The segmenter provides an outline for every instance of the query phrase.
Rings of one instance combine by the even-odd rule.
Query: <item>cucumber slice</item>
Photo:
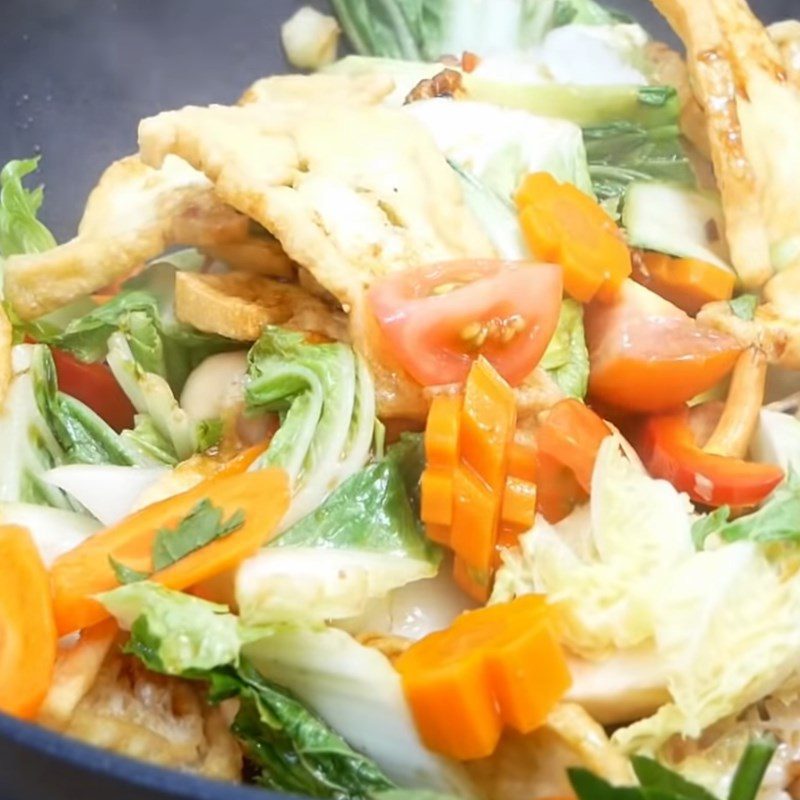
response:
[[[627,190],[622,217],[622,223],[628,234],[629,242],[632,246],[684,258],[696,258],[716,265],[733,272],[729,262],[724,236],[724,221],[720,202],[716,194],[675,185],[655,182],[637,182],[631,184]]]

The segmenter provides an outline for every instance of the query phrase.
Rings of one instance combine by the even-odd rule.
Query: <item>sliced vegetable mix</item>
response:
[[[0,529],[0,558],[3,564],[4,576],[0,584],[0,711],[26,719],[34,719],[49,689],[57,654],[57,635],[47,573],[34,543],[26,530],[19,527],[2,525]]]
[[[559,184],[549,173],[536,173],[525,178],[516,196],[522,229],[529,248],[534,256],[544,261],[557,264],[563,268],[565,291],[578,301],[586,303],[597,296],[606,301],[611,299],[631,272],[630,254],[619,230],[606,211],[591,198],[571,184]]]
[[[405,691],[423,740],[432,750],[462,760],[485,757],[494,751],[505,726],[526,734],[544,723],[549,712],[569,688],[570,680],[566,662],[551,627],[545,597],[530,595],[505,604],[495,605],[461,615],[449,629],[432,634],[413,645],[398,658],[396,666],[402,677]]]
[[[534,458],[513,441],[516,425],[516,404],[510,388],[485,360],[479,359],[470,370],[463,395],[435,397],[429,414],[425,437],[426,467],[421,480],[421,515],[431,539],[452,549],[456,556],[454,576],[461,587],[477,600],[485,601],[490,592],[498,542],[509,544],[515,534],[527,529],[533,524],[536,506],[536,488],[532,481]]]
[[[539,363],[558,325],[562,287],[560,270],[551,265],[522,262],[466,261],[433,265],[386,278],[373,285],[369,295],[372,308],[388,346],[411,376],[424,386],[462,382],[477,356],[485,357],[512,386],[521,383]]]
[[[590,356],[589,396],[621,410],[648,413],[672,409],[715,386],[731,371],[742,347],[730,336],[700,325],[677,307],[637,283],[626,281],[613,303],[594,302],[587,307],[585,315],[586,333]]]
[[[104,619],[108,614],[94,596],[126,582],[120,580],[152,575],[153,579],[170,588],[185,589],[235,567],[270,539],[288,506],[289,488],[285,473],[275,468],[256,472],[211,479],[184,493],[147,507],[93,537],[56,560],[51,573],[57,628],[62,635],[87,627]],[[205,517],[202,525],[197,524],[200,513]]]

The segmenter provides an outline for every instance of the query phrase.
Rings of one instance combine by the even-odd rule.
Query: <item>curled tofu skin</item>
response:
[[[279,241],[284,251],[349,313],[351,339],[373,366],[381,416],[418,418],[426,413],[428,403],[422,389],[377,349],[376,338],[369,326],[365,295],[371,283],[381,276],[407,269],[409,264],[495,256],[494,248],[465,204],[457,178],[427,131],[403,112],[368,104],[381,101],[384,89],[365,91],[362,100],[348,104],[320,101],[323,82],[329,98],[339,96],[335,86],[351,87],[364,85],[363,79],[324,75],[312,79],[292,77],[297,86],[309,79],[309,89],[287,99],[291,83],[286,76],[261,81],[247,93],[248,105],[233,107],[189,107],[143,120],[139,133],[141,157],[146,164],[158,169],[170,155],[179,156],[209,178],[220,200],[259,223]]]
[[[720,189],[732,262],[745,288],[753,291],[763,286],[775,271],[800,262],[800,196],[795,189],[800,179],[800,142],[794,133],[800,126],[800,88],[790,80],[778,47],[743,0],[654,0],[654,5],[661,11],[685,44],[693,94],[705,113],[707,135],[716,179]]]
[[[15,312],[23,319],[34,319],[104,287],[130,274],[174,245],[190,245],[202,248],[249,246],[248,258],[251,265],[256,259],[251,248],[260,248],[260,271],[272,273],[271,263],[284,272],[285,255],[278,258],[274,245],[254,231],[250,220],[219,200],[207,178],[177,157],[166,158],[157,170],[147,166],[135,155],[111,164],[90,196],[76,238],[44,253],[11,256],[5,264],[5,294]],[[236,251],[223,251],[217,255],[236,256]]]

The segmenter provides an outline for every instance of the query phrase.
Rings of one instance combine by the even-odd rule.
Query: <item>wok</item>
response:
[[[0,0],[0,162],[42,154],[40,175],[47,188],[42,218],[60,241],[73,235],[89,191],[109,162],[135,150],[137,122],[147,115],[184,105],[233,102],[253,79],[288,68],[279,44],[279,25],[302,3],[298,0]],[[257,789],[225,785],[139,763],[64,738],[56,734],[0,715],[0,800],[62,800],[108,798],[119,800],[267,800],[280,796]],[[658,37],[674,40],[667,26],[646,0],[612,0],[609,4],[634,15]],[[760,17],[770,21],[799,15],[798,0],[750,0]]]

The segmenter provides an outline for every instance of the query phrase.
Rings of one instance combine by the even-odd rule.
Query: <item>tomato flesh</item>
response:
[[[57,372],[59,389],[65,393],[81,401],[95,412],[117,432],[133,428],[135,409],[119,385],[108,367],[102,363],[87,364],[79,361],[70,354],[56,348],[51,348]]]
[[[612,304],[594,302],[587,307],[585,317],[586,333],[591,365],[589,391],[593,398],[622,410],[647,413],[660,412],[679,406],[718,383],[733,368],[741,347],[732,337],[700,325],[677,307],[634,282],[628,280]]]
[[[425,386],[462,382],[478,356],[484,356],[510,385],[518,385],[538,364],[557,326],[562,294],[562,268],[550,264],[477,260],[440,263],[390,276],[377,282],[370,290],[369,301],[382,334],[398,361],[417,382]]]

